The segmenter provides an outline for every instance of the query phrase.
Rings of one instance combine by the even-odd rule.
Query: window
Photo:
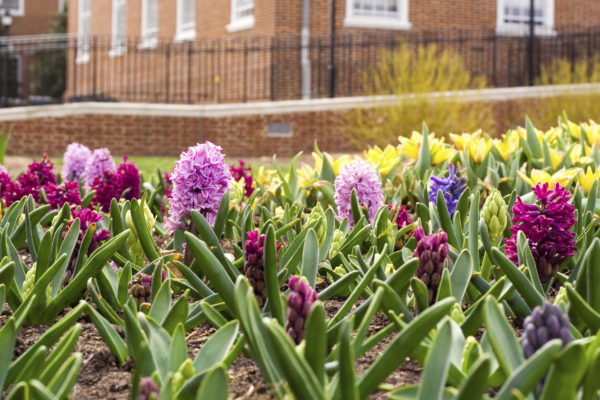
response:
[[[497,5],[497,32],[505,34],[522,35],[529,33],[530,10],[530,2],[523,0],[498,0]],[[534,30],[536,34],[542,35],[554,34],[553,28],[554,24],[554,0],[534,0]]]
[[[227,31],[232,32],[247,29],[254,27],[254,22],[255,22],[253,13],[254,7],[254,0],[232,0],[231,5],[231,23],[227,25]]]
[[[65,11],[65,8],[67,4],[67,0],[59,0],[58,12],[61,13]]]
[[[175,41],[193,40],[196,36],[195,25],[195,0],[177,0],[177,25]]]
[[[142,42],[140,47],[145,48],[152,48],[156,47],[158,39],[158,7],[157,0],[142,0],[142,24],[141,32]]]
[[[127,50],[126,20],[127,16],[126,12],[127,2],[126,0],[112,0],[112,35],[110,56],[118,56],[124,54]]]
[[[9,9],[12,16],[24,16],[24,0],[4,0],[0,3],[2,4],[2,11],[5,9]]]
[[[410,29],[411,25],[408,20],[408,0],[346,0],[346,16],[344,22],[345,26],[390,29]]]
[[[79,0],[78,5],[78,46],[76,62],[83,63],[89,61],[90,33],[91,4],[91,0]]]

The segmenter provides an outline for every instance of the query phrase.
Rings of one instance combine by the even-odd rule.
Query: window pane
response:
[[[248,17],[253,15],[254,0],[233,0],[234,12],[234,18],[237,19],[245,17]]]
[[[398,4],[400,0],[354,0],[352,4],[353,8],[353,15],[370,16],[393,17],[397,18],[400,17]]]
[[[195,24],[195,4],[194,0],[182,0],[182,12],[181,16],[182,22],[182,28],[185,29],[193,28]]]

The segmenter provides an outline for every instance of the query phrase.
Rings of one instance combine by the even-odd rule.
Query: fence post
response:
[[[535,36],[534,13],[534,0],[530,0],[530,5],[529,26],[530,30],[529,35],[529,44],[528,48],[529,48],[528,54],[529,66],[529,85],[532,86],[534,85],[534,62],[535,40]]]
[[[187,91],[187,100],[188,104],[191,104],[191,95],[192,67],[192,46],[193,42],[191,41],[189,42],[188,43],[188,70]]]
[[[275,64],[274,60],[275,54],[275,45],[274,38],[270,38],[270,93],[270,99],[271,101],[275,101],[275,91],[274,84],[275,80],[274,76],[275,70]]]
[[[246,103],[247,101],[247,86],[248,54],[248,43],[246,39],[245,38],[244,43],[243,51],[244,57],[243,80],[243,102]]]
[[[171,44],[166,44],[166,52],[165,76],[165,102],[169,104],[169,89],[170,91],[169,85],[170,75],[169,77],[170,56],[170,48]]]
[[[92,50],[93,62],[92,66],[93,80],[92,85],[93,83],[92,94],[92,98],[95,102],[97,99],[97,42],[96,37],[92,37]]]
[[[336,0],[331,0],[330,31],[330,46],[329,63],[328,67],[329,71],[329,97],[335,97],[335,39],[336,4]]]

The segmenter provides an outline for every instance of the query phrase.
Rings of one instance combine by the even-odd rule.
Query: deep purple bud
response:
[[[407,209],[404,205],[400,205],[396,206],[389,203],[388,208],[391,213],[391,221],[397,224],[398,229],[400,229],[411,224],[412,220],[409,214]]]
[[[305,336],[304,325],[313,303],[318,299],[316,291],[312,289],[306,279],[294,275],[289,278],[288,285],[290,292],[288,296],[288,305],[286,331],[298,345]]]
[[[414,236],[418,241],[417,246],[412,256],[419,258],[419,265],[416,272],[416,277],[423,281],[428,288],[429,303],[432,304],[437,294],[437,290],[443,273],[444,263],[448,255],[447,233],[440,229],[437,233],[425,235],[422,227],[417,227],[414,232]]]
[[[159,389],[153,380],[149,377],[145,377],[141,379],[139,387],[139,393],[138,400],[159,400]]]
[[[147,274],[141,273],[136,274],[128,284],[129,290],[129,295],[135,298],[138,305],[142,303],[151,303],[152,283],[152,276]],[[161,278],[163,282],[166,276],[164,270],[162,270]]]
[[[524,354],[526,358],[531,357],[535,352],[549,341],[553,339],[562,339],[563,347],[572,341],[572,337],[570,333],[570,325],[569,320],[560,307],[544,302],[541,306],[535,307],[530,316],[526,317],[523,323],[523,332],[521,342]]]

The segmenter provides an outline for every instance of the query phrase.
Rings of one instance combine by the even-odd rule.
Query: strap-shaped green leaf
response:
[[[281,300],[279,282],[277,275],[277,250],[274,227],[272,225],[268,227],[265,240],[264,251],[264,276],[268,299],[267,304],[272,316],[278,320],[281,325],[285,324],[283,305]]]
[[[497,302],[494,297],[488,296],[485,301],[484,305],[486,330],[495,355],[506,377],[508,376],[523,363],[524,359],[521,347],[515,336],[512,328],[506,319]]]
[[[198,400],[210,399],[219,400],[228,400],[228,381],[226,372],[224,368],[219,366],[209,371],[203,379],[198,389],[195,399]]]
[[[443,390],[445,386],[448,372],[450,365],[450,357],[448,357],[448,350],[451,346],[452,342],[452,330],[449,322],[447,319],[442,325],[437,334],[426,360],[421,383],[418,396],[417,398],[421,400],[442,400],[443,396]]]

